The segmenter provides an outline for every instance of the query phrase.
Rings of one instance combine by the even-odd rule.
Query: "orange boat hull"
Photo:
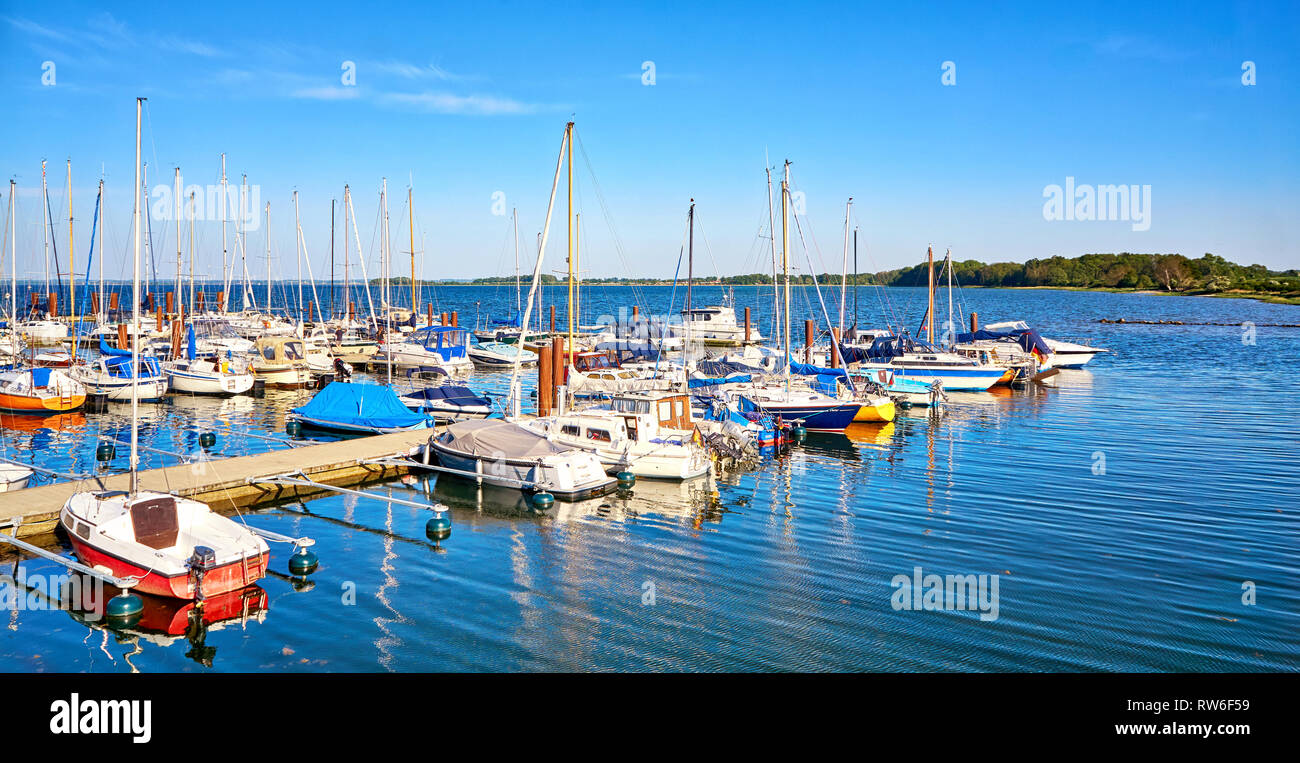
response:
[[[66,412],[77,409],[85,403],[85,395],[73,395],[61,397],[40,397],[6,394],[0,394],[0,410],[21,413],[38,413],[42,414]]]

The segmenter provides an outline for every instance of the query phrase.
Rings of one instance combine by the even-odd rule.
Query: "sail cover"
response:
[[[292,412],[311,420],[344,424],[357,427],[380,429],[415,428],[426,423],[424,417],[409,410],[389,387],[371,384],[332,382],[312,398],[306,405],[292,409]]]

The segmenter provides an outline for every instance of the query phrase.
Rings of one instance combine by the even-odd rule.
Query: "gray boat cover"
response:
[[[530,460],[571,451],[573,448],[561,446],[551,442],[541,435],[502,419],[483,419],[465,421],[453,424],[439,437],[439,442],[448,449],[458,451],[468,456],[491,459],[498,458]]]

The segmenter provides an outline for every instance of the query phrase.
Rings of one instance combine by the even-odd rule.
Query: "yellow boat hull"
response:
[[[853,421],[856,423],[861,422],[890,422],[894,420],[895,416],[895,405],[892,400],[872,405],[867,403],[862,404]]]

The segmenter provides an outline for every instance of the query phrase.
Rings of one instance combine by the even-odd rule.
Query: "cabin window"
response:
[[[576,437],[580,436],[580,427],[573,425],[565,425],[561,427],[561,434],[563,435]]]
[[[599,442],[611,442],[612,438],[609,432],[605,430],[595,429],[588,429],[587,434],[587,439]]]
[[[676,413],[678,418],[684,417],[685,413],[685,402],[681,399],[676,400]]]
[[[273,346],[269,346],[263,349],[263,357],[267,360],[275,360],[275,350]]]
[[[659,408],[659,419],[662,421],[666,421],[672,417],[672,407],[670,401],[660,401],[658,408]]]
[[[83,522],[78,522],[76,528],[76,533],[84,539],[88,539],[89,535],[89,527]]]
[[[303,358],[302,349],[302,345],[296,342],[284,343],[284,350],[286,357],[292,360],[299,360]]]

